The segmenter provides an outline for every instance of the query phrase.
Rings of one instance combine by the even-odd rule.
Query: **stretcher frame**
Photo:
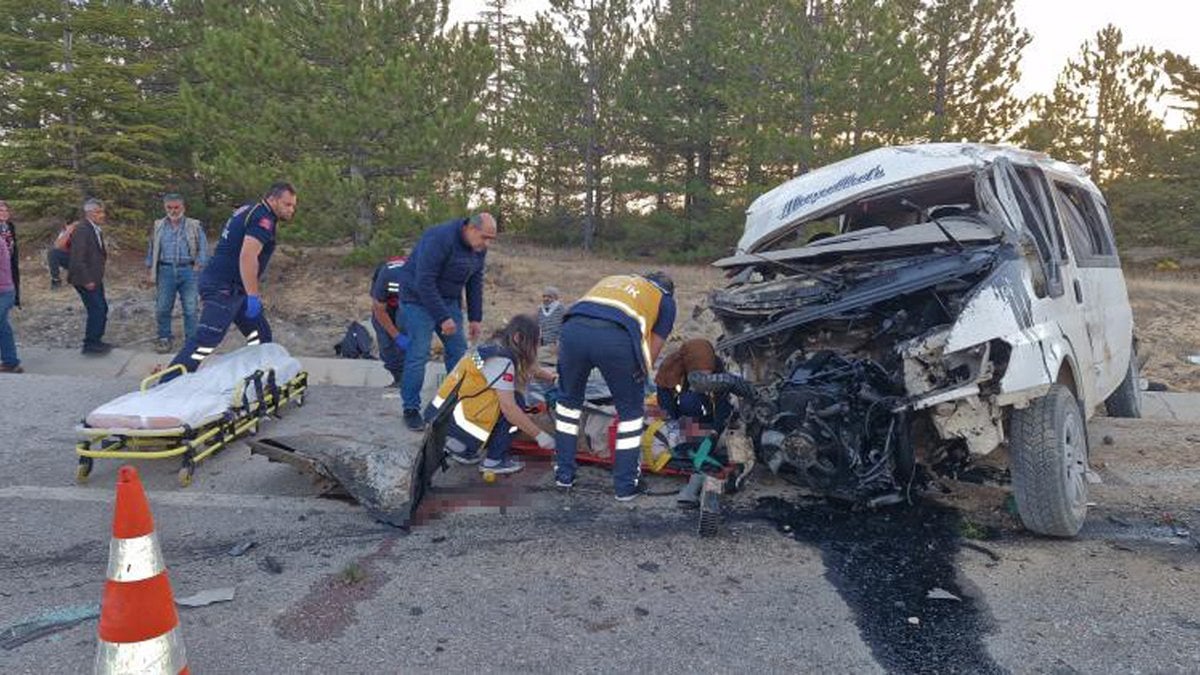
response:
[[[185,425],[161,429],[112,428],[92,427],[85,422],[75,428],[81,438],[74,447],[78,458],[76,481],[84,484],[92,471],[95,459],[118,459],[122,460],[182,458],[178,476],[179,484],[184,488],[191,484],[196,465],[241,438],[256,434],[262,422],[270,417],[280,418],[283,405],[293,401],[298,408],[303,406],[308,383],[308,373],[302,371],[283,384],[274,383],[275,370],[271,368],[258,370],[242,378],[233,395],[231,405],[221,416],[196,427]],[[140,390],[144,392],[171,372],[187,373],[182,365],[177,364],[142,380]],[[256,397],[246,396],[252,386]]]

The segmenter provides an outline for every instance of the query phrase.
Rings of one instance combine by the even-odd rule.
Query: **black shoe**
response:
[[[101,342],[100,343],[86,344],[82,347],[81,352],[86,355],[105,355],[112,351],[112,345]]]
[[[56,290],[61,288],[62,284],[61,280],[53,279],[52,278],[50,286],[51,290]]]
[[[403,414],[404,422],[409,429],[413,431],[422,431],[424,428],[424,421],[418,410],[414,409],[404,409]]]
[[[640,495],[646,494],[648,490],[645,482],[638,480],[630,492],[624,493],[617,493],[615,497],[617,501],[626,502],[633,501]]]

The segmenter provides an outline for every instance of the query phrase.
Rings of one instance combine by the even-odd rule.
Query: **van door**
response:
[[[1072,253],[1075,281],[1073,290],[1083,311],[1091,339],[1092,362],[1098,398],[1103,401],[1121,384],[1132,350],[1133,319],[1126,288],[1105,206],[1097,194],[1069,178],[1051,176],[1054,198]]]

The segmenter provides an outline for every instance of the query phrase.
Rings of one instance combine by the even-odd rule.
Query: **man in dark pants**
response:
[[[409,338],[405,332],[402,312],[398,311],[400,302],[400,285],[406,258],[402,256],[391,258],[377,267],[373,278],[371,290],[372,304],[372,323],[376,334],[381,359],[386,370],[392,374],[393,382],[389,386],[398,388],[402,381],[405,357],[409,342]]]
[[[92,198],[83,203],[84,219],[77,227],[71,241],[68,283],[74,286],[82,301],[87,315],[82,353],[93,355],[103,355],[112,350],[112,345],[101,340],[106,330],[108,306],[106,301],[103,282],[107,253],[102,227],[106,222],[106,210],[102,201]]]
[[[222,341],[231,323],[235,324],[251,346],[272,341],[270,326],[264,315],[259,293],[259,282],[264,274],[275,247],[277,222],[291,220],[295,212],[297,199],[295,189],[290,183],[280,182],[272,185],[260,202],[244,205],[235,211],[226,223],[216,248],[201,276],[199,286],[202,308],[196,334],[188,340],[170,365],[182,364],[188,372],[194,372]],[[175,376],[171,375],[163,378],[164,383]]]
[[[423,428],[420,398],[432,337],[436,333],[442,341],[445,351],[444,359],[447,372],[451,371],[466,351],[468,338],[473,341],[479,336],[483,309],[483,280],[488,246],[497,236],[496,221],[486,212],[469,217],[451,220],[426,230],[414,248],[405,267],[400,289],[405,327],[410,340],[405,360],[401,390],[405,425],[416,432]],[[464,338],[462,301],[465,290],[467,306],[468,336]]]
[[[79,222],[70,222],[64,224],[58,233],[52,245],[47,252],[47,259],[51,280],[51,290],[58,290],[62,285],[60,270],[69,270],[70,260],[70,243],[75,230],[78,226]]]
[[[560,396],[555,406],[556,440],[555,480],[558,487],[571,488],[575,478],[577,442],[587,380],[593,368],[598,368],[611,392],[619,419],[614,453],[613,478],[616,497],[619,501],[631,501],[641,492],[640,473],[641,438],[644,428],[644,384],[665,341],[672,331],[676,312],[673,281],[664,272],[655,272],[643,275],[621,275],[604,278],[567,311],[560,336],[558,365]]]

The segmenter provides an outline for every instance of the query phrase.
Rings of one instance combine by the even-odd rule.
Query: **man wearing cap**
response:
[[[458,218],[437,225],[425,231],[409,256],[401,282],[401,299],[405,327],[410,341],[405,359],[401,390],[405,425],[410,429],[420,431],[424,425],[420,397],[433,334],[437,334],[443,343],[446,371],[451,372],[466,350],[468,338],[473,341],[480,335],[483,306],[483,281],[488,247],[497,236],[496,220],[488,213],[482,212],[466,218]],[[463,336],[463,294],[466,298],[467,335]]]
[[[156,287],[157,353],[170,353],[173,346],[172,317],[177,295],[182,309],[184,338],[189,339],[195,336],[198,307],[198,283],[199,271],[205,264],[207,257],[207,242],[206,235],[199,221],[185,216],[185,205],[182,195],[170,193],[163,198],[165,217],[155,221],[149,241],[145,262],[148,270],[148,282]]]
[[[557,345],[565,311],[560,299],[560,294],[556,286],[548,286],[543,290],[542,302],[537,313],[540,331],[540,345],[545,346]]]
[[[404,361],[408,347],[409,339],[404,329],[403,313],[399,311],[401,278],[407,257],[399,256],[390,258],[376,268],[371,286],[372,310],[372,324],[375,330],[381,359],[385,368],[394,377],[390,387],[400,387],[404,370]]]
[[[613,479],[617,501],[631,501],[643,490],[639,481],[641,439],[644,428],[644,400],[645,382],[661,349],[673,328],[676,312],[673,280],[662,271],[638,275],[617,275],[602,279],[566,312],[559,340],[558,368],[560,396],[555,406],[556,444],[555,478],[557,487],[572,488],[575,477],[577,442],[587,380],[593,368],[598,368],[610,390],[619,418],[614,452]]]

